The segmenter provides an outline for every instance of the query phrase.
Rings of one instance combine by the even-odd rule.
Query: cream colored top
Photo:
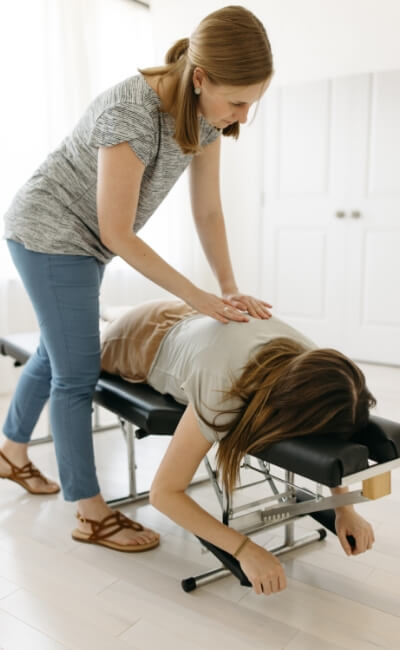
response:
[[[232,399],[222,402],[223,392],[230,389],[233,379],[239,376],[251,357],[257,353],[257,348],[278,337],[287,337],[298,341],[308,349],[317,347],[314,343],[288,324],[275,317],[265,320],[251,318],[248,323],[231,321],[227,324],[223,324],[210,317],[200,314],[188,317],[174,325],[164,337],[152,364],[146,381],[159,392],[171,394],[178,402],[185,404],[191,403],[196,413],[200,429],[207,440],[212,443],[218,441],[225,435],[206,425],[198,416],[198,409],[208,421],[212,422],[217,412],[213,409],[237,407],[241,403]],[[218,416],[216,424],[225,424],[232,416],[228,414]]]

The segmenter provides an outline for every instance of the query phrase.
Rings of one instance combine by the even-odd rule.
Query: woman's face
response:
[[[201,68],[195,68],[193,75],[193,83],[195,88],[200,88],[201,92],[198,98],[198,111],[209,123],[218,128],[222,129],[235,122],[243,124],[247,121],[248,113],[251,106],[262,97],[270,84],[271,78],[261,83],[247,86],[239,86],[217,85],[211,82],[205,73]]]

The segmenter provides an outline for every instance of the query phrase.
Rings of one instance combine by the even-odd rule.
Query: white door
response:
[[[293,324],[322,346],[336,347],[355,358],[400,364],[400,303],[397,281],[400,276],[399,257],[397,253],[400,234],[400,186],[399,167],[400,133],[395,121],[396,110],[400,116],[400,77],[397,72],[373,76],[367,75],[295,85],[272,89],[266,103],[264,191],[262,294],[273,303],[275,313]],[[379,315],[369,297],[379,282],[382,288],[379,298]],[[396,107],[386,100],[385,93],[395,99]]]

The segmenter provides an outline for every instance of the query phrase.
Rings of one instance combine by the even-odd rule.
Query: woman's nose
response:
[[[245,106],[240,107],[238,111],[237,110],[238,115],[237,120],[238,121],[243,124],[246,123],[249,109],[250,109],[250,106],[249,105],[245,105]]]

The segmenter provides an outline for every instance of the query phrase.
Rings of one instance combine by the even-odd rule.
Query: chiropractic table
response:
[[[253,471],[263,477],[256,481],[236,488],[233,498],[229,498],[207,456],[204,460],[209,478],[221,507],[221,521],[246,535],[284,525],[285,536],[283,545],[268,550],[277,556],[326,538],[326,528],[335,534],[335,508],[341,505],[359,503],[385,496],[391,492],[391,470],[400,467],[400,424],[377,416],[371,416],[365,429],[346,441],[330,436],[311,435],[277,442],[255,456],[246,456],[241,467]],[[135,438],[140,439],[149,435],[173,435],[185,407],[168,395],[161,395],[146,384],[130,383],[117,376],[102,372],[94,393],[94,432],[116,427],[99,425],[98,407],[103,407],[117,416],[127,447],[129,478],[129,495],[108,502],[114,506],[130,503],[148,497],[149,492],[137,493],[135,474]],[[198,537],[200,542],[220,560],[222,567],[198,576],[182,580],[182,588],[187,592],[227,575],[235,575],[243,586],[251,586],[238,561],[228,553]],[[0,353],[13,358],[15,366],[24,364],[36,349],[39,338],[38,332],[9,335],[0,339]],[[269,494],[264,498],[234,507],[236,491],[262,484],[269,488]],[[296,540],[294,533],[294,521],[308,514],[324,526]],[[362,487],[341,495],[323,496],[323,487],[349,486],[360,482]],[[315,483],[315,491],[294,484],[295,474]],[[51,435],[32,441],[34,443],[52,441]],[[280,468],[281,477],[272,472],[271,465]],[[350,535],[349,541],[354,547],[354,540]]]

